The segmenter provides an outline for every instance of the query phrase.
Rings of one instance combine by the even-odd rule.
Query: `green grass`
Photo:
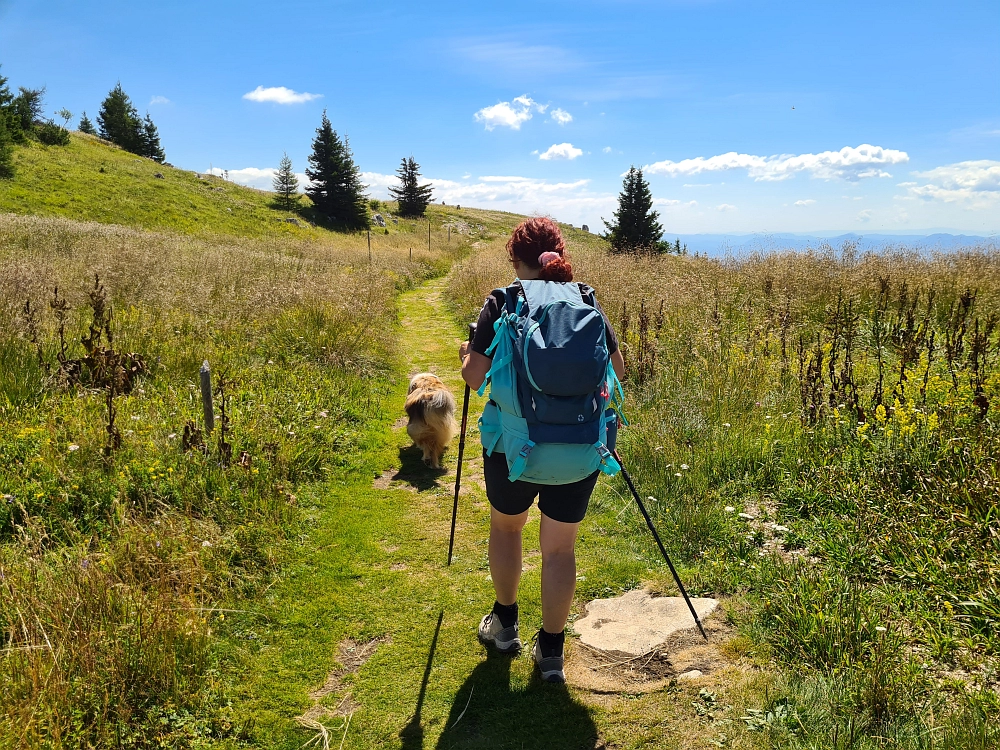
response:
[[[117,148],[94,137],[73,132],[69,146],[46,146],[32,142],[16,148],[14,159],[16,175],[12,181],[0,181],[0,211],[31,215],[64,217],[76,220],[120,224],[147,229],[168,230],[198,235],[231,235],[257,237],[309,237],[318,231],[307,227],[300,228],[281,220],[294,214],[273,208],[273,194],[239,186],[216,177],[198,177],[195,173],[158,164]]]
[[[930,259],[780,255],[722,263],[699,258],[608,258],[600,238],[565,228],[577,277],[592,284],[621,335],[632,371],[622,451],[691,593],[723,597],[701,681],[633,691],[616,670],[587,669],[585,649],[570,642],[571,667],[604,683],[540,686],[528,659],[491,659],[475,641],[475,626],[493,601],[486,554],[488,515],[475,432],[470,433],[455,563],[445,569],[453,474],[425,471],[397,423],[408,373],[432,369],[458,392],[456,345],[487,290],[509,280],[503,242],[520,216],[432,206],[432,250],[426,250],[426,222],[403,221],[380,233],[346,235],[280,223],[268,195],[154,165],[76,135],[67,148],[19,147],[19,180],[1,185],[0,250],[0,732],[0,747],[299,747],[317,733],[295,719],[308,714],[345,747],[615,747],[986,748],[996,746],[998,652],[995,407],[1000,396],[995,333],[985,354],[990,418],[977,418],[967,354],[960,356],[957,388],[939,349],[928,378],[927,403],[913,401],[925,360],[911,364],[910,400],[861,415],[830,400],[828,378],[819,387],[823,408],[815,420],[801,405],[796,342],[828,327],[839,291],[848,289],[862,318],[854,375],[867,404],[876,378],[876,305],[880,277],[890,276],[893,290],[936,289],[933,325],[945,337],[951,304],[966,287],[978,287],[981,322],[1000,308],[996,253],[984,251]],[[600,482],[580,537],[577,604],[642,586],[673,593],[673,583],[620,479]],[[61,386],[53,368],[59,344],[51,290],[67,300],[69,357],[81,356],[94,273],[100,273],[113,306],[116,349],[140,353],[151,368],[131,394],[115,398],[122,447],[108,458],[105,392]],[[233,463],[224,466],[213,434],[207,454],[178,447],[185,423],[201,421],[196,369],[206,357],[227,378]],[[521,604],[525,636],[537,626],[540,610],[537,516],[529,523]],[[890,372],[901,366],[898,329],[882,348]]]

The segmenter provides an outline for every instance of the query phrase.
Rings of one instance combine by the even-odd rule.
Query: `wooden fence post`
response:
[[[432,250],[431,249],[431,226],[430,219],[428,216],[428,233],[427,237],[428,247],[428,251]]]
[[[367,241],[368,247],[369,263],[372,264],[371,237],[371,232],[370,227],[367,231]]]
[[[200,369],[200,379],[206,432],[211,433],[214,428],[214,419],[213,398],[210,366],[208,360],[205,360]]]

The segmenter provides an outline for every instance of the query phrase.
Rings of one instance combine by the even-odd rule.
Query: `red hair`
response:
[[[558,227],[552,220],[546,217],[539,217],[525,220],[515,228],[506,246],[512,260],[517,259],[533,269],[540,269],[539,278],[544,280],[559,281],[573,281],[572,267],[567,258],[564,240]],[[544,253],[554,254],[559,257],[539,258]]]

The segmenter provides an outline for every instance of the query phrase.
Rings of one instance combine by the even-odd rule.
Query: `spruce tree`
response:
[[[18,125],[21,132],[27,134],[32,132],[35,124],[41,121],[43,111],[45,88],[37,89],[31,89],[19,86],[19,94],[13,101],[12,106],[18,121]]]
[[[0,179],[9,179],[13,178],[15,172],[13,162],[13,145],[4,111],[0,108]],[[0,82],[0,87],[2,87],[2,82]]]
[[[15,98],[7,85],[8,79],[0,73],[0,129],[0,138],[5,146],[0,145],[0,148],[6,148],[5,153],[9,156],[11,147],[10,143],[14,140],[15,134],[14,132],[18,119],[14,110],[13,103]]]
[[[97,135],[97,131],[93,124],[84,111],[78,126],[78,130],[83,133],[90,135]]]
[[[354,162],[348,141],[341,139],[332,127],[324,109],[321,125],[317,130],[312,146],[312,152],[308,158],[310,166],[305,172],[311,183],[306,191],[312,200],[318,214],[330,223],[340,226],[345,229],[361,229],[369,225],[364,188],[360,180],[360,171]]]
[[[603,237],[610,242],[612,252],[635,252],[658,253],[666,251],[667,247],[662,240],[663,228],[658,221],[658,213],[652,210],[653,201],[649,186],[643,176],[642,170],[632,166],[624,179],[622,192],[619,196],[619,205],[612,222],[602,219],[607,229]]]
[[[144,148],[144,135],[142,121],[130,99],[118,82],[103,101],[97,118],[100,136],[105,139],[132,153],[141,154]]]
[[[150,116],[148,111],[142,123],[142,148],[141,155],[149,158],[161,164],[165,161],[165,154],[161,146],[157,129]]]
[[[278,195],[278,204],[285,209],[292,209],[297,202],[298,181],[293,169],[292,162],[285,152],[280,163],[279,168],[272,182],[272,188]]]
[[[400,188],[390,187],[389,192],[398,202],[400,216],[413,217],[423,216],[431,199],[432,188],[430,184],[419,185],[418,179],[420,175],[419,166],[412,157],[402,159],[401,167],[397,171],[401,184]]]

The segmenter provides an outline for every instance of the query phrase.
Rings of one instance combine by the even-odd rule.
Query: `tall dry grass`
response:
[[[694,592],[738,597],[748,613],[741,621],[762,661],[784,663],[792,678],[786,694],[770,696],[764,708],[782,707],[773,726],[759,728],[763,742],[790,747],[990,747],[998,740],[997,729],[982,718],[996,710],[1000,651],[1000,520],[996,515],[1000,395],[1000,251],[990,246],[927,255],[893,247],[878,253],[858,253],[851,247],[810,252],[776,252],[733,258],[613,256],[592,238],[572,237],[568,243],[577,280],[591,284],[622,341],[628,371],[625,411],[633,425],[621,434],[622,454],[658,525]],[[451,304],[459,319],[473,319],[489,289],[509,283],[512,273],[501,240],[458,263],[450,281]],[[619,486],[593,502],[618,522],[618,534],[641,534],[643,520],[618,500],[628,492]],[[967,318],[959,314],[967,291],[976,295]],[[670,588],[669,576],[657,573],[655,586]]]
[[[0,747],[186,747],[245,731],[231,724],[213,667],[211,631],[228,603],[257,593],[271,580],[300,524],[296,496],[302,486],[364,463],[359,447],[381,414],[395,357],[396,293],[445,269],[465,241],[456,235],[449,250],[425,251],[423,236],[373,234],[370,260],[366,235],[345,235],[322,241],[203,239],[65,220],[3,215],[0,226]],[[112,302],[114,349],[140,354],[150,369],[129,394],[114,398],[122,445],[109,453],[105,393],[65,385],[55,376],[59,343],[57,318],[50,304],[56,288],[69,307],[64,334],[70,359],[84,355],[81,341],[93,316],[87,298],[98,275]],[[204,436],[206,451],[181,449],[184,424],[201,425],[198,367],[205,358],[227,382],[228,451],[220,443],[220,431]],[[438,248],[447,245],[439,230],[432,238]]]

